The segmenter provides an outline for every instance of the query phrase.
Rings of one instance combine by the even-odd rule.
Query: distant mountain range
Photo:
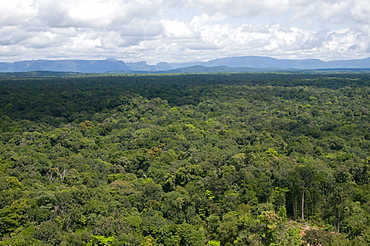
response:
[[[114,60],[111,59],[107,60],[41,60],[25,61],[10,63],[0,63],[0,72],[18,72],[41,71],[71,72],[90,73],[105,73],[111,71],[131,71],[127,65],[122,61]]]
[[[310,69],[370,69],[370,58],[351,60],[340,60],[324,62],[318,59],[304,59],[300,60],[282,59],[277,59],[269,57],[253,56],[243,56],[241,57],[229,57],[212,60],[206,62],[174,63],[161,62],[155,65],[148,65],[145,61],[126,63],[115,59],[101,60],[38,60],[14,62],[15,63],[0,62],[0,72],[18,72],[41,71],[69,72],[90,73],[156,73],[160,72],[173,73],[191,73],[214,72],[249,72],[260,71]]]
[[[318,59],[304,59],[300,60],[282,59],[277,59],[269,57],[253,56],[244,56],[240,57],[229,57],[212,60],[207,62],[187,63],[176,63],[170,64],[173,69],[192,66],[198,65],[199,66],[210,67],[223,66],[233,68],[246,68],[269,69],[326,69],[349,68],[370,68],[370,58],[353,60],[341,60],[331,61],[325,62]]]
[[[132,71],[151,72],[168,71],[173,69],[168,62],[161,62],[155,65],[149,65],[145,62],[147,61],[143,61],[141,62],[126,63],[126,64]]]

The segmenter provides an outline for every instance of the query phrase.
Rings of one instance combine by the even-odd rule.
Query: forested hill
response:
[[[157,75],[87,75],[31,77],[0,77],[0,245],[226,245],[280,245],[291,246],[306,245],[370,245],[370,75],[360,73],[314,74],[251,73],[247,74]]]

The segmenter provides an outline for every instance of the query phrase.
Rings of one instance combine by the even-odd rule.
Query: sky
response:
[[[117,59],[126,62],[146,61],[152,65],[162,61],[173,62],[205,61],[229,56],[267,56],[279,59],[320,59],[325,61],[334,60],[360,59],[370,57],[370,0],[0,0],[0,62],[9,62],[42,59],[79,59],[86,60]]]

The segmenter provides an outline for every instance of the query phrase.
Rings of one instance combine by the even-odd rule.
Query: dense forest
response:
[[[167,246],[202,245],[281,245],[285,246],[314,245],[370,245],[370,73],[328,73],[305,73],[194,74],[182,75],[99,75],[67,74],[40,76],[0,75],[0,245],[18,246],[31,245],[163,245]]]

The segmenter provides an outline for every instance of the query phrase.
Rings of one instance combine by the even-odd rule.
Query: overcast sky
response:
[[[370,0],[0,0],[0,61],[10,62],[22,60],[45,59],[102,59],[115,58],[126,62],[147,61],[150,65],[162,61],[175,62],[202,61],[231,56],[255,55],[294,59],[315,58],[324,60],[355,59],[370,57]]]

